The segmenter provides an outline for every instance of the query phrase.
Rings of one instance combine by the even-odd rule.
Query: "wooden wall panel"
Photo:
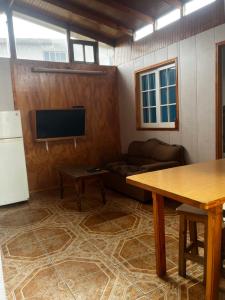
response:
[[[107,74],[98,76],[56,73],[35,73],[31,72],[31,67],[38,67],[67,68],[69,64],[25,61],[12,62],[12,67],[14,94],[16,108],[21,111],[29,183],[30,191],[46,189],[57,185],[57,174],[55,170],[55,165],[63,163],[82,165],[98,165],[116,158],[120,152],[120,138],[118,108],[116,82],[116,67],[109,67],[86,65],[70,65],[69,67],[75,69],[104,70]],[[87,134],[85,138],[81,138],[77,140],[77,147],[75,150],[73,141],[69,140],[56,142],[49,142],[49,152],[46,151],[45,144],[34,142],[31,131],[30,120],[30,110],[49,108],[69,108],[75,105],[83,105],[86,109],[86,118]]]
[[[118,43],[116,48],[115,55],[116,64],[119,65],[130,61],[137,58],[166,47],[169,45],[192,36],[216,26],[224,23],[225,19],[224,14],[224,0],[217,0],[215,3],[211,4],[200,10],[194,13],[184,17],[180,20],[156,32],[137,42],[133,42],[131,38],[124,38]]]

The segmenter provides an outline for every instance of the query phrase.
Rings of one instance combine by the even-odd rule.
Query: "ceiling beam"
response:
[[[181,0],[164,0],[164,2],[168,3],[166,4],[172,5],[172,6],[177,8],[181,8],[182,4]]]
[[[102,34],[86,28],[81,27],[80,24],[75,23],[74,21],[69,23],[66,20],[56,16],[41,9],[34,7],[35,6],[19,3],[21,4],[14,3],[13,6],[13,10],[32,17],[52,24],[63,28],[80,34],[102,42],[114,47],[116,43],[117,42],[113,39],[108,37]]]
[[[119,2],[112,0],[106,0],[108,1],[102,0],[96,0],[99,2],[103,3],[103,4],[115,9],[123,13],[129,14],[132,17],[136,19],[140,19],[141,20],[147,24],[155,22],[153,17],[143,13],[139,11],[129,7],[123,4],[118,1]]]
[[[44,0],[44,1],[64,9],[69,11],[75,14],[93,21],[111,28],[122,32],[127,35],[133,36],[133,31],[129,28],[126,27],[118,22],[116,22],[112,20],[107,17],[105,17],[101,14],[90,9],[86,8],[74,3],[74,2],[63,0],[65,1],[57,0]]]

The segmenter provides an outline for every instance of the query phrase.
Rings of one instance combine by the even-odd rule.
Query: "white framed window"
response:
[[[174,59],[152,67],[143,70],[137,71],[135,75],[136,83],[136,93],[137,115],[137,125],[138,129],[178,129],[178,96],[177,67],[176,60]]]

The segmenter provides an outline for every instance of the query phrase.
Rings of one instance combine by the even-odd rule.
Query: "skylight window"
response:
[[[181,11],[180,9],[176,9],[167,14],[161,17],[156,20],[156,29],[158,30],[180,19],[181,17]]]
[[[135,30],[134,37],[134,41],[137,41],[152,33],[153,33],[154,29],[153,24],[148,24],[150,25],[145,26],[140,29],[136,31]]]
[[[188,15],[202,8],[203,7],[208,5],[216,1],[217,0],[193,0],[191,1],[190,1],[185,4],[183,9],[184,15]]]
[[[16,49],[17,58],[20,59],[41,60],[46,60],[62,62],[68,62],[68,54],[67,39],[66,30],[57,26],[39,20],[28,16],[13,12],[13,20]]]

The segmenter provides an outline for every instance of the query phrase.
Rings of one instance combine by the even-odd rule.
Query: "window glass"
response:
[[[161,17],[156,20],[156,30],[158,30],[178,20],[181,18],[181,9],[179,8],[177,9],[176,9]]]
[[[3,13],[1,14],[0,15],[0,57],[5,57],[9,58],[10,56],[9,38],[8,37],[7,19],[6,15]]]
[[[155,89],[155,74],[150,74],[149,77],[149,88],[151,89]]]
[[[167,70],[165,69],[166,70],[161,70],[160,73],[160,86],[163,87],[167,85]]]
[[[27,16],[22,15],[17,13],[13,13],[13,19],[14,31],[16,47],[17,58],[21,59],[42,60],[65,62],[68,62],[68,51],[66,30],[58,27]],[[49,52],[49,54],[46,53]]]
[[[167,88],[162,88],[161,91],[161,104],[164,105],[162,104],[167,104]]]
[[[168,81],[169,85],[173,85],[176,84],[176,71],[174,67],[173,68],[169,68],[168,71]]]
[[[149,76],[145,75],[143,76],[142,77],[142,90],[144,91],[148,90],[148,77]]]
[[[150,115],[151,123],[156,123],[156,108],[151,108],[150,111]]]
[[[148,92],[144,92],[142,93],[143,99],[143,107],[145,107],[149,106],[149,96]]]
[[[161,106],[161,121],[164,122],[168,122],[168,113],[167,106]]]
[[[84,60],[84,58],[83,45],[79,44],[73,44],[73,51],[74,57],[74,61],[79,61],[83,62]]]
[[[99,47],[99,64],[102,65],[114,65],[114,48],[104,43],[100,42],[98,43]]]
[[[145,123],[149,123],[149,119],[150,121],[149,116],[149,108],[144,108],[143,111],[143,122]]]
[[[176,105],[171,105],[170,107],[169,105],[170,113],[170,122],[175,122],[176,118]]]
[[[43,56],[43,60],[45,61],[49,61],[64,62],[66,60],[66,56],[64,52],[46,51],[44,51]]]
[[[72,40],[76,40],[91,41],[95,41],[95,39],[90,38],[86,36],[73,32],[70,32],[70,37]]]
[[[156,92],[154,91],[150,91],[150,104],[151,106],[155,106],[156,104]]]
[[[191,0],[193,1],[188,1],[188,2],[184,4],[184,8],[183,9],[184,15],[187,15],[194,12],[199,9],[203,8],[203,7],[212,3],[216,1],[217,0]]]
[[[174,104],[172,103],[176,103],[176,87],[174,86],[170,87],[169,88],[169,103]]]
[[[94,63],[95,59],[94,61],[94,48],[93,46],[85,45],[85,58],[86,62]]]

